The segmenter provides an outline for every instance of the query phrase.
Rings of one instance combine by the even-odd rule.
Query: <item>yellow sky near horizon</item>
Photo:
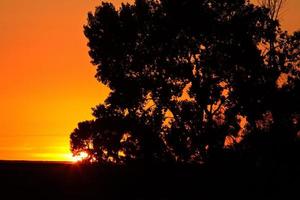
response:
[[[108,93],[108,89],[94,79],[95,67],[91,65],[88,53],[87,41],[84,36],[82,27],[86,22],[87,11],[92,11],[102,1],[96,0],[0,0],[0,121],[0,160],[70,160],[69,143],[69,136],[79,121],[91,119],[91,108],[103,101]],[[291,32],[300,28],[300,0],[289,0],[281,16],[283,27]],[[122,0],[111,0],[119,6]]]

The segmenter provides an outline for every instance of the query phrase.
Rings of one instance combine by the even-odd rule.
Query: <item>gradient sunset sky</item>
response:
[[[0,0],[0,113],[0,160],[71,160],[71,155],[69,149],[69,136],[79,121],[91,119],[91,107],[103,102],[109,90],[94,79],[95,69],[90,62],[88,54],[87,41],[83,34],[83,26],[86,22],[87,12],[94,10],[95,6],[100,4],[100,0]],[[300,29],[300,0],[288,0],[280,16],[282,21],[283,27],[291,32]],[[120,5],[121,0],[112,0],[113,4]]]

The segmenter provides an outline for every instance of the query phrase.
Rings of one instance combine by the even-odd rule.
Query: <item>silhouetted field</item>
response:
[[[298,165],[289,166],[285,165],[274,167],[270,167],[260,168],[256,167],[226,166],[216,165],[215,167],[207,166],[165,166],[165,165],[150,167],[146,169],[137,165],[128,167],[96,166],[82,166],[75,164],[51,162],[12,162],[2,161],[0,164],[0,199],[105,199],[197,199],[259,199],[263,197],[265,199],[270,199],[274,197],[282,197],[282,199],[299,199],[299,190],[300,190]]]

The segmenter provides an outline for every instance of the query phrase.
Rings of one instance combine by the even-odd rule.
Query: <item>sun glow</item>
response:
[[[89,157],[88,153],[84,152],[79,152],[81,153],[76,154],[78,155],[72,156],[72,161],[75,162],[80,162],[88,158]]]

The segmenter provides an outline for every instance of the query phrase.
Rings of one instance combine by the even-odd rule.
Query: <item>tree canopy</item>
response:
[[[155,162],[205,162],[214,159],[227,151],[228,146],[233,149],[257,149],[259,141],[264,141],[260,135],[268,135],[266,141],[271,141],[273,146],[283,145],[283,149],[296,140],[299,129],[299,101],[300,33],[289,34],[281,30],[279,22],[270,15],[270,9],[263,6],[256,6],[244,0],[136,0],[134,4],[122,4],[118,10],[110,3],[102,3],[94,12],[88,14],[88,22],[84,27],[84,32],[88,40],[89,54],[97,70],[95,77],[112,90],[104,103],[93,108],[94,120],[81,122],[71,135],[71,150],[75,156],[81,152],[87,152],[89,161],[124,163],[136,160],[148,163]],[[263,144],[260,148],[266,148]]]

